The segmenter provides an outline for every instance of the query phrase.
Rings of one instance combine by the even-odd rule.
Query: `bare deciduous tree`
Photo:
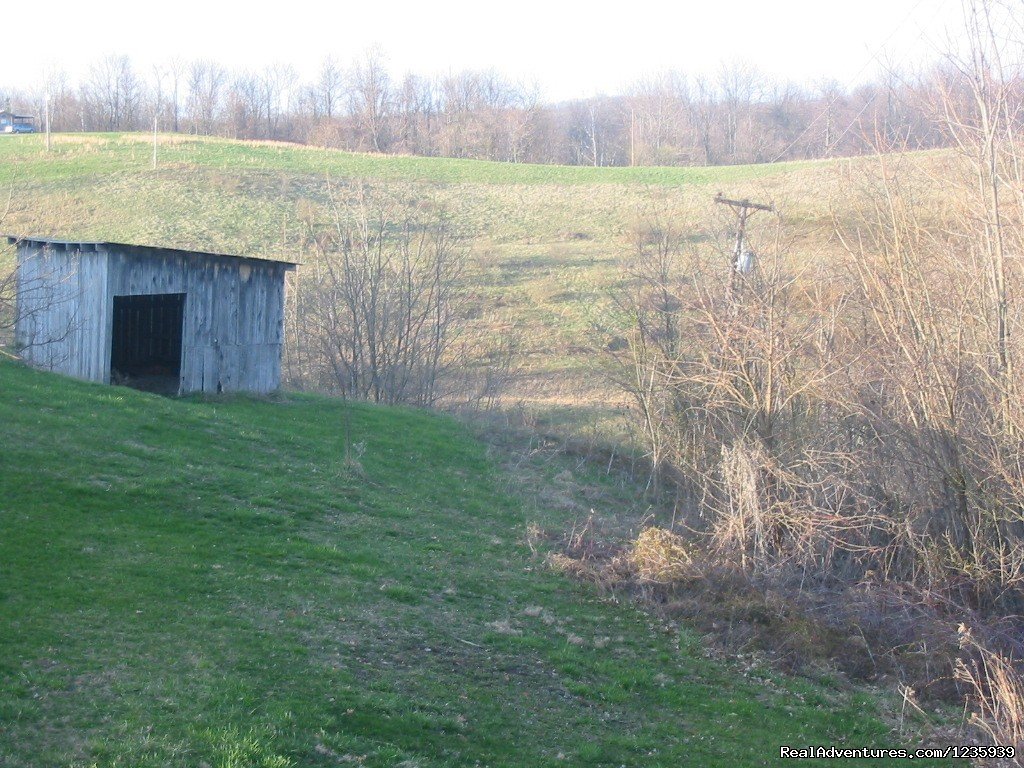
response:
[[[318,255],[313,285],[307,285],[305,328],[329,374],[329,387],[352,397],[390,403],[433,404],[443,395],[442,378],[454,361],[453,352],[460,333],[460,280],[464,263],[464,248],[452,223],[442,212],[425,218],[392,201],[376,198],[360,187],[351,203],[334,205],[329,229],[310,224],[309,241]]]
[[[187,85],[188,91],[186,109],[193,133],[202,134],[212,134],[222,115],[225,88],[228,81],[228,75],[225,69],[215,62],[207,60],[196,60],[189,67]]]
[[[142,92],[141,84],[127,56],[108,56],[92,64],[87,81],[82,87],[83,121],[90,129],[107,131],[130,130],[137,128]]]
[[[351,72],[351,83],[349,93],[349,106],[350,114],[356,124],[359,137],[366,144],[363,148],[379,152],[386,151],[390,146],[390,123],[392,104],[392,92],[390,78],[385,65],[383,54],[378,50],[371,50],[366,53],[362,60],[357,61]]]

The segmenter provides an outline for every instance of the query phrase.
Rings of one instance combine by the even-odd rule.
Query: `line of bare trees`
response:
[[[595,97],[553,104],[542,103],[537,87],[520,83],[495,71],[468,71],[435,77],[412,74],[394,78],[380,52],[372,50],[346,67],[328,57],[313,80],[304,83],[290,64],[275,63],[257,71],[231,71],[214,60],[175,60],[142,72],[126,56],[110,55],[95,61],[78,83],[58,72],[36,89],[0,88],[0,103],[43,117],[48,102],[51,122],[56,131],[126,131],[151,129],[237,138],[286,140],[354,150],[509,161],[590,165],[710,165],[849,155],[871,151],[876,133],[918,148],[950,144],[954,137],[928,119],[928,106],[957,79],[941,67],[913,77],[890,73],[849,91],[828,80],[811,89],[773,82],[746,64],[725,65],[715,77],[666,72],[637,81],[623,95]]]

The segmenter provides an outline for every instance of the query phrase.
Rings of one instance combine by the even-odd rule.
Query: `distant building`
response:
[[[15,114],[9,110],[0,110],[0,132],[5,133],[31,133],[35,131],[34,122],[35,118],[31,116]]]
[[[102,242],[69,242],[49,239],[8,237],[8,242],[17,245],[17,306],[15,342],[24,360],[37,367],[96,382],[120,383],[162,393],[270,392],[279,388],[281,356],[284,338],[284,285],[286,273],[296,267],[293,263],[175,249]]]

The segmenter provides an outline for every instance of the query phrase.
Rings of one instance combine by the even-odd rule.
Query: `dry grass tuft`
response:
[[[683,538],[667,530],[651,526],[641,532],[625,556],[629,564],[641,581],[665,584],[692,575],[694,570],[693,559]]]
[[[488,628],[499,634],[513,636],[520,636],[523,634],[521,630],[513,626],[509,620],[505,619],[506,620],[498,620],[487,623]]]
[[[589,570],[583,561],[560,553],[552,553],[547,556],[546,561],[549,567],[556,572],[570,575],[579,576]]]
[[[1024,675],[1012,659],[995,652],[974,637],[969,628],[961,624],[959,632],[961,648],[969,658],[957,659],[956,678],[967,686],[969,702],[973,701],[975,711],[971,715],[971,722],[993,745],[1014,746],[1018,757],[1014,765],[1024,765],[1024,682]]]
[[[546,562],[549,568],[555,572],[593,583],[603,588],[610,588],[616,580],[615,575],[605,568],[601,562],[595,561],[589,562],[583,559],[577,559],[561,553],[551,553],[546,558]]]

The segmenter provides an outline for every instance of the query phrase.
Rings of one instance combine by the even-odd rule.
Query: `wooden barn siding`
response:
[[[108,306],[106,258],[102,254],[23,245],[18,250],[16,342],[24,359],[37,367],[88,380],[106,381],[109,375]]]
[[[181,382],[181,392],[249,391],[264,393],[276,390],[280,383],[280,360],[283,342],[283,288],[285,267],[272,264],[258,265],[217,257],[190,257],[171,255],[166,257],[140,256],[110,251],[110,296],[167,293],[186,293],[184,317]]]
[[[81,316],[76,342],[78,346],[79,376],[88,380],[109,383],[110,371],[110,340],[112,305],[108,284],[108,260],[100,253],[81,253],[79,261],[80,312]]]

